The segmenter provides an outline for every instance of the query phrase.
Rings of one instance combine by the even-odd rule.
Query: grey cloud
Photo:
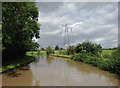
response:
[[[37,2],[36,5],[38,8],[38,10],[43,12],[47,13],[51,13],[57,10],[58,8],[59,10],[59,7],[64,3],[62,2]],[[48,14],[48,15],[49,15],[50,14]]]
[[[65,46],[64,45],[64,40],[63,36],[61,36],[59,32],[61,31],[60,26],[63,24],[71,24],[71,25],[81,21],[83,22],[83,24],[79,24],[72,28],[74,30],[71,32],[69,32],[70,38],[70,45],[79,43],[77,42],[82,42],[86,40],[97,43],[101,43],[103,47],[103,48],[107,48],[116,47],[116,46],[118,43],[117,39],[118,39],[118,26],[117,22],[118,24],[117,18],[118,20],[117,13],[117,8],[116,3],[97,2],[77,3],[72,3],[74,2],[68,3],[54,3],[44,2],[42,2],[36,3],[36,4],[41,14],[39,16],[39,22],[41,25],[41,38],[37,40],[41,46],[45,48],[46,46],[51,45],[53,48],[55,45],[59,45],[61,47]],[[111,5],[112,4],[111,10],[107,8]],[[66,41],[67,43],[67,39],[66,37]],[[87,17],[88,16],[90,17]],[[117,42],[114,42],[115,41]]]

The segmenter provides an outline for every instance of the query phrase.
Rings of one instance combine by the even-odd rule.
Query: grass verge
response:
[[[26,56],[20,59],[15,60],[13,61],[9,61],[9,63],[4,64],[0,69],[0,73],[3,73],[18,67],[23,66],[24,66],[35,60],[36,59],[32,56],[30,56],[26,55]]]
[[[66,58],[70,58],[74,55],[64,55],[54,54],[50,54],[50,56],[61,57]]]

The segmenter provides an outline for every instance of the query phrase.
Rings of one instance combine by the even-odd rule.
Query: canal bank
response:
[[[3,65],[2,66],[0,69],[0,74],[13,70],[13,69],[18,68],[24,66],[25,66],[35,60],[35,57],[26,55],[26,56],[23,57],[15,61],[8,61],[10,62]]]
[[[75,57],[75,59],[78,58],[78,59],[81,59],[81,58],[79,58],[79,55],[78,55],[76,57],[74,55],[59,55],[59,54],[51,54],[50,56],[54,56],[54,57],[62,57],[62,58],[70,59],[77,62],[82,62],[82,63],[85,63],[94,66],[102,70],[110,72],[110,73],[113,73],[116,74],[115,72],[113,72],[112,70],[109,70],[107,68],[110,67],[110,60],[107,60],[102,58],[94,57],[96,60],[94,61],[94,58],[93,61],[92,60],[90,61],[90,60],[82,61],[82,60],[81,61],[78,61],[73,59]],[[116,65],[118,67],[119,65]],[[117,73],[117,75],[120,75]],[[92,57],[90,58],[91,59]],[[105,64],[108,64],[108,65]],[[108,66],[108,67],[105,66]],[[106,62],[108,62],[106,63]],[[92,62],[92,63],[91,63]],[[120,79],[120,78],[119,79]]]

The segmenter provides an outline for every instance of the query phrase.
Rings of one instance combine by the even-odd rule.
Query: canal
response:
[[[21,67],[21,69],[16,69],[13,71],[6,73],[2,74],[2,85],[5,86],[118,86],[118,80],[116,75],[108,72],[106,71],[101,70],[93,66],[79,62],[77,62],[67,59],[58,57],[48,56],[38,56],[35,61],[31,63],[27,66],[25,67]]]

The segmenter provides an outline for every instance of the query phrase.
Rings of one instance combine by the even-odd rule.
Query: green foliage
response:
[[[37,24],[38,18],[38,11],[36,6],[35,3],[31,2],[3,2],[2,5],[2,36],[3,34],[2,43],[4,48],[2,52],[3,54],[3,63],[6,59],[10,59],[14,60],[13,59],[18,57],[19,56],[24,56],[26,52],[26,51],[33,50],[40,45],[38,45],[38,44],[33,41],[32,40],[33,37],[38,38],[39,38],[39,30],[40,30],[38,22]]]
[[[63,48],[60,48],[60,50],[63,50]]]
[[[0,56],[2,56],[2,49],[4,49],[4,47],[2,47],[2,25],[0,23]]]
[[[98,54],[102,52],[102,48],[100,44],[95,44],[88,41],[86,41],[80,44],[80,42],[76,47],[75,49],[76,53],[80,53],[84,50],[86,53],[90,53],[94,55],[100,55]]]
[[[46,53],[47,55],[52,54],[54,54],[54,50],[52,50],[52,49],[49,45],[46,49]]]
[[[43,48],[41,48],[41,50],[46,50]]]
[[[102,55],[107,55],[105,54],[110,55],[111,55],[114,50],[102,50]]]
[[[41,54],[40,50],[36,51],[38,52],[37,55],[40,55]]]
[[[71,59],[75,61],[80,61],[80,54],[76,53],[78,54],[75,53],[72,57]]]
[[[103,70],[112,72],[111,68],[111,64],[110,60],[104,60],[102,57],[102,59],[98,61],[97,66],[98,67],[101,69],[103,69]]]
[[[118,46],[116,50],[115,48],[115,51],[112,52],[112,56],[111,59],[112,57],[111,62],[111,64],[112,68],[111,66],[112,71],[119,74],[120,73],[119,69],[120,71],[120,46]]]
[[[30,50],[34,51],[38,49],[39,48],[39,44],[35,42],[31,42]]]
[[[35,59],[34,57],[26,55],[26,56],[21,59],[19,59],[12,61],[8,61],[10,62],[5,64],[1,67],[3,68],[0,68],[0,72],[3,72],[17,67],[26,65],[32,61],[36,60]]]
[[[59,46],[57,45],[56,44],[55,50],[59,50]]]
[[[66,50],[62,50],[60,53],[60,54],[65,55],[67,55],[67,51]]]
[[[85,49],[84,52],[82,49],[81,53],[78,53],[74,54],[72,58],[71,59],[75,61],[78,61],[93,65],[93,66],[97,66],[97,67],[106,71],[108,71],[118,74],[120,73],[119,71],[120,67],[120,45],[117,49],[112,52],[112,56],[109,52],[108,56],[107,53],[102,56],[102,58],[99,54],[98,56],[94,55],[90,52],[91,53],[86,53]]]
[[[61,51],[60,49],[59,54],[62,54],[62,50]]]
[[[111,56],[112,55],[107,54],[104,54],[103,57],[104,58],[109,58],[110,60]]]
[[[69,46],[69,48],[67,50],[67,55],[74,54],[75,52],[75,46]]]
[[[46,56],[46,51],[42,51],[38,50],[39,51],[32,51],[26,52],[26,55],[32,56],[35,55],[39,55]]]

